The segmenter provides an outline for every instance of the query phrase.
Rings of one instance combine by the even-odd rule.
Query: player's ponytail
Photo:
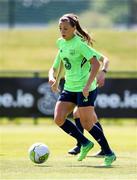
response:
[[[79,23],[79,21],[77,21],[76,24],[76,28],[77,32],[76,32],[79,36],[79,34],[89,43],[87,44],[93,45],[93,40],[88,33],[84,31],[81,27]]]

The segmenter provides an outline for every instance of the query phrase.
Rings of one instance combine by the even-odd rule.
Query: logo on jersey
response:
[[[70,49],[69,51],[70,55],[74,55],[75,54],[75,50],[74,49]]]

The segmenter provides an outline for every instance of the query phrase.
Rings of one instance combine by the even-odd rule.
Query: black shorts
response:
[[[86,98],[84,97],[82,92],[72,92],[64,90],[62,92],[58,99],[58,101],[60,101],[71,102],[75,104],[79,107],[92,106],[94,106],[94,103],[97,96],[97,89],[94,90],[90,92],[89,91],[89,96]]]

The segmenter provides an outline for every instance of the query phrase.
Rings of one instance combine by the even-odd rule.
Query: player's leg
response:
[[[110,166],[112,163],[116,158],[115,154],[113,152],[110,147],[104,134],[102,130],[92,122],[91,112],[94,112],[94,107],[88,106],[86,107],[81,107],[79,108],[80,118],[82,124],[84,128],[85,129],[89,132],[101,147],[103,150],[105,154],[105,158],[104,165],[106,166]]]
[[[94,110],[92,115],[90,116],[92,116],[93,124],[94,124],[103,131],[103,129],[98,119],[97,120],[97,116],[95,110]],[[105,154],[102,148],[101,147],[101,151],[100,149],[97,153],[93,154],[94,157],[104,157],[105,155]]]
[[[80,122],[79,114],[78,109],[78,107],[76,106],[73,111],[73,118],[75,122],[75,124],[79,130],[80,130],[83,134],[84,130]],[[72,155],[76,155],[80,152],[81,144],[81,143],[77,141],[77,143],[73,148],[68,151],[68,153]]]
[[[84,146],[86,146],[91,143],[79,130],[72,122],[67,119],[66,118],[69,113],[72,112],[73,109],[75,105],[73,104],[75,103],[69,102],[58,101],[56,104],[55,108],[54,119],[55,123],[64,131],[68,134],[75,138],[78,141]]]
[[[105,158],[104,165],[108,166],[112,164],[112,163],[116,158],[115,154],[112,151],[102,130],[95,124],[99,121],[97,121],[97,116],[95,116],[94,105],[94,103],[96,96],[97,93],[96,90],[90,92],[88,97],[88,101],[84,101],[85,98],[82,93],[79,94],[78,99],[79,112],[81,124],[82,124],[83,128],[87,130],[93,137],[101,147],[102,148],[104,152],[106,157]]]
[[[94,116],[96,120],[94,120],[98,122],[94,124],[93,129],[91,129],[90,133],[95,139],[99,139],[100,135],[102,138],[102,142],[100,141],[99,143],[101,147],[101,151],[99,152],[98,156],[98,158],[100,153],[102,157],[102,154],[105,158],[104,165],[106,166],[110,166],[115,159],[116,161],[116,157],[114,153],[111,149],[106,138],[104,134],[103,129],[101,125],[98,121],[97,118],[97,116],[94,112],[96,111],[93,111],[93,116]],[[93,131],[99,132],[94,134],[95,133]],[[98,127],[96,128],[95,128],[96,126]],[[98,126],[96,125],[98,124]],[[97,137],[96,135],[97,133]]]
[[[82,126],[80,121],[80,117],[78,109],[78,107],[76,106],[73,111],[73,118],[78,129],[79,129],[83,134],[84,130]],[[81,152],[80,151],[81,146],[80,142],[77,141],[76,147],[75,145],[74,147],[67,152],[72,155],[76,155]],[[99,122],[99,121],[96,122],[97,117],[95,111],[94,112],[94,116],[92,116],[93,120],[94,125],[95,123],[102,131],[102,127],[100,123]],[[105,155],[103,151],[103,149],[101,149],[101,150],[97,152],[97,153],[92,156],[96,157],[103,157]]]

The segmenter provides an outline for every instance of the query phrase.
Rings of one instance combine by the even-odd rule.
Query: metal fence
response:
[[[31,25],[33,24],[43,26],[41,25],[46,25],[52,21],[54,21],[65,13],[69,12],[73,12],[78,13],[83,11],[89,7],[89,0],[84,1],[78,0],[52,0],[1,0],[0,3],[0,23],[6,24],[10,26],[8,27],[13,27],[16,25]]]
[[[101,16],[104,18],[108,17],[107,18],[107,19],[103,21],[106,22],[109,20],[111,24],[115,25],[119,24],[120,26],[124,26],[128,27],[132,26],[137,25],[137,1],[135,0],[116,0],[118,1],[110,0],[56,0],[0,0],[0,25],[6,26],[13,27],[17,25],[19,26],[22,25],[27,25],[31,26],[34,25],[41,26],[45,26],[52,22],[56,21],[57,19],[65,13],[73,12],[77,14],[81,14],[84,12],[90,12],[89,15],[89,19],[95,20],[93,19],[96,18],[96,23],[92,23],[92,27],[97,25],[98,24],[103,25],[103,22],[102,22],[97,23],[99,17]],[[95,15],[97,15],[97,19],[96,17]]]

